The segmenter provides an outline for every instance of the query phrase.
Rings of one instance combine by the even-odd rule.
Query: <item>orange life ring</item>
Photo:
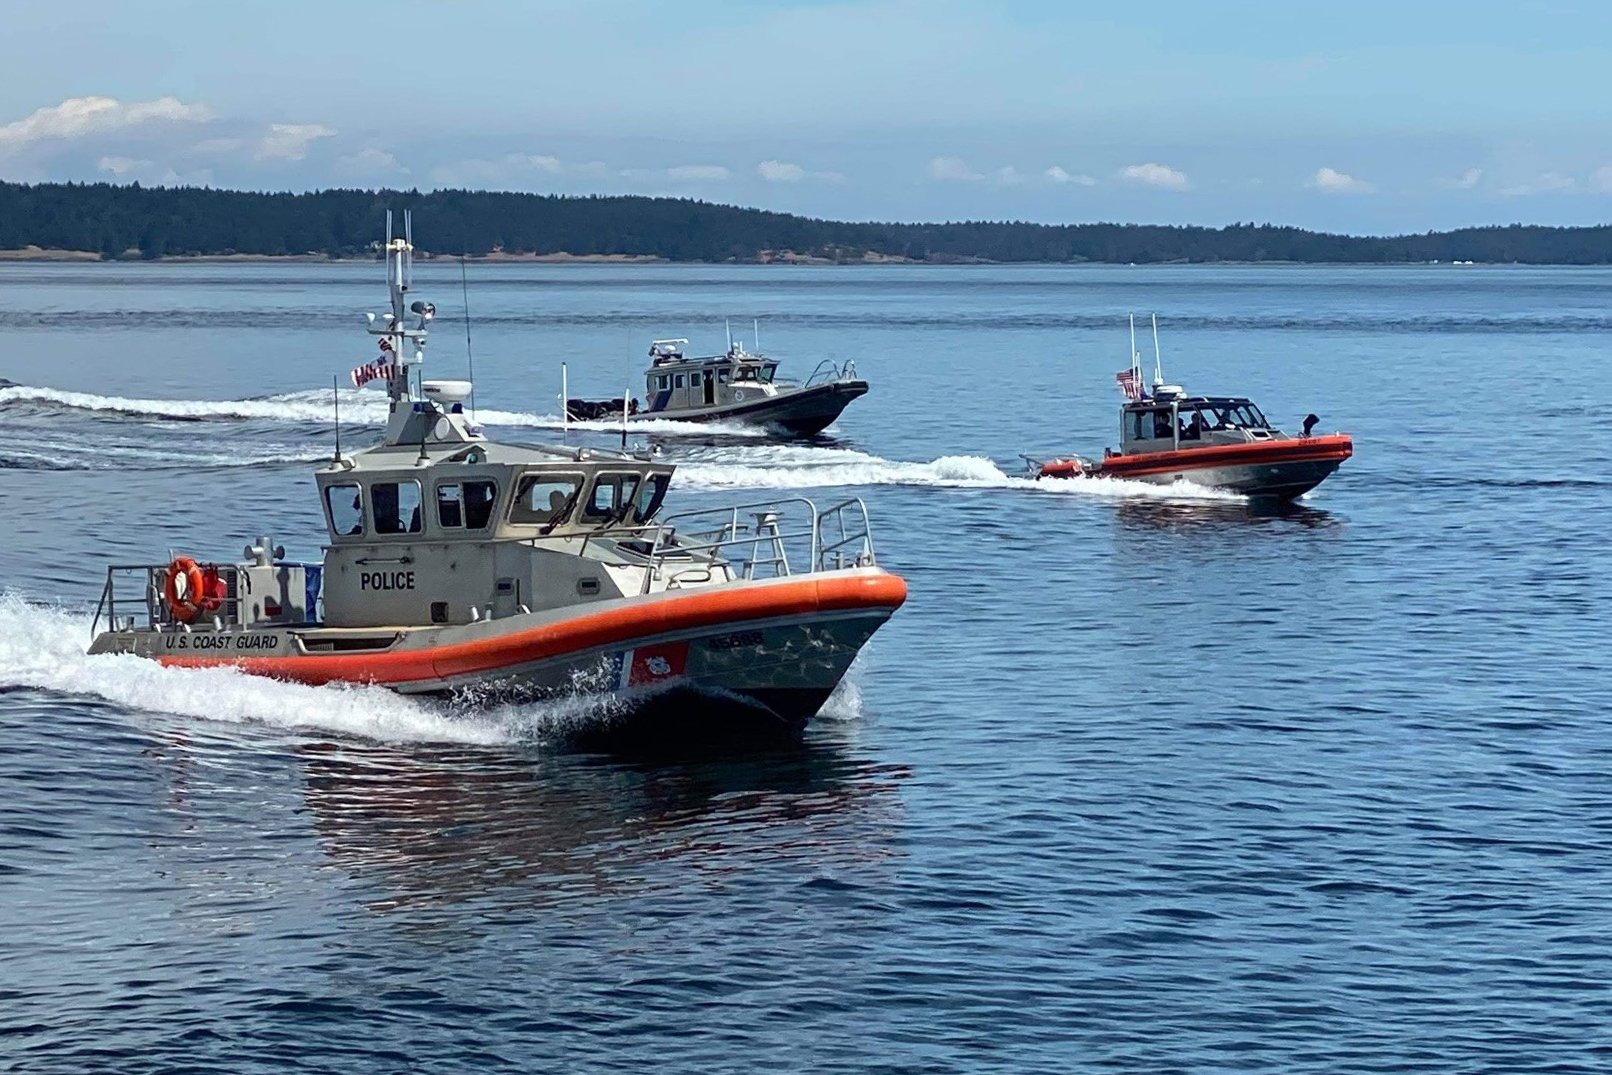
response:
[[[202,612],[215,612],[221,607],[227,591],[215,566],[209,564],[205,569],[189,556],[177,556],[167,568],[164,589],[164,596],[168,609],[176,621],[191,624]]]

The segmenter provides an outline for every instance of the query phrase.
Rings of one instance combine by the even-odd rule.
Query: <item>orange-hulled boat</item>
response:
[[[1257,406],[1245,396],[1189,396],[1180,386],[1165,384],[1157,360],[1152,390],[1144,390],[1133,330],[1132,366],[1115,377],[1127,399],[1121,410],[1121,447],[1107,450],[1100,462],[1073,455],[1046,461],[1028,459],[1031,475],[1037,478],[1109,477],[1163,484],[1186,482],[1254,497],[1290,500],[1311,491],[1354,454],[1352,437],[1339,433],[1320,435],[1313,432],[1318,416],[1307,415],[1301,433],[1294,436],[1272,426]]]

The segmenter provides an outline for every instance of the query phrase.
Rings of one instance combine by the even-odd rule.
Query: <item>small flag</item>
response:
[[[1128,400],[1136,400],[1140,398],[1140,393],[1135,369],[1128,369],[1115,374],[1115,380]]]
[[[351,371],[350,378],[355,388],[360,387],[372,380],[384,378],[389,380],[394,376],[395,368],[391,360],[377,360],[358,366]]]

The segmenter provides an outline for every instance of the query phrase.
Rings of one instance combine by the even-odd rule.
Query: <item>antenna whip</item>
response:
[[[462,299],[464,311],[464,320],[467,355],[467,370],[469,379],[471,383],[470,398],[470,403],[472,415],[476,414],[475,393],[475,382],[471,341],[471,335],[470,314],[468,304],[468,289],[466,263],[466,256],[462,252],[460,261],[461,269]]]

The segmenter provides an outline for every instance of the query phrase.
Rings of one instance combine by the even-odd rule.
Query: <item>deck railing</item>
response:
[[[92,621],[91,636],[95,635],[104,614],[113,630],[120,626],[119,602],[126,611],[131,603],[138,601],[148,623],[155,626],[171,626],[177,630],[188,630],[190,626],[176,619],[167,605],[163,589],[170,564],[141,564],[137,565],[111,565],[106,570],[106,580]],[[199,615],[197,622],[211,623],[215,618],[225,624],[241,622],[240,609],[240,570],[236,565],[221,564],[215,565],[220,577],[226,584],[227,594],[216,611]],[[117,583],[121,577],[124,581],[123,595],[119,595]],[[129,593],[130,588],[139,590],[138,598]]]
[[[867,507],[861,498],[853,497],[820,509],[811,499],[785,498],[728,507],[677,513],[643,526],[610,528],[585,535],[582,550],[593,540],[611,538],[619,549],[642,557],[648,564],[641,592],[648,593],[657,578],[673,589],[683,580],[694,585],[709,582],[717,571],[731,572],[734,577],[746,579],[778,577],[877,564]]]

